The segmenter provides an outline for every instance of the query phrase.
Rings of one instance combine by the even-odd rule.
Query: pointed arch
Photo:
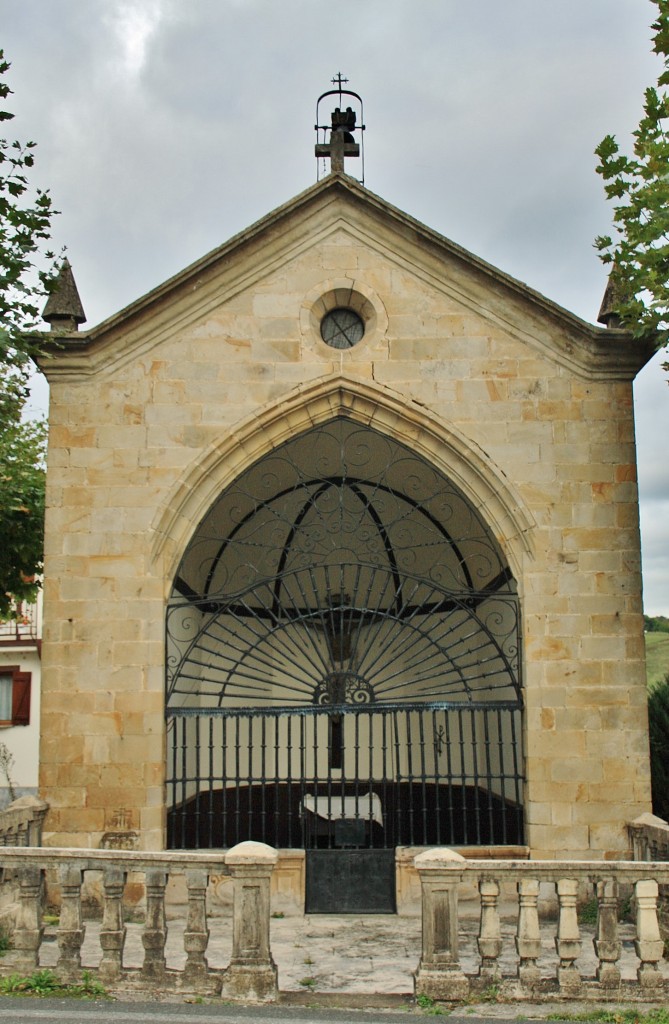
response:
[[[533,516],[501,470],[478,445],[453,426],[442,421],[424,407],[376,385],[341,373],[312,382],[253,414],[202,453],[184,472],[154,517],[151,563],[162,562],[163,577],[169,586],[192,533],[224,488],[256,461],[297,434],[338,417],[369,427],[408,446],[450,478],[487,522],[505,552],[516,579],[522,580],[524,559],[533,555]]]

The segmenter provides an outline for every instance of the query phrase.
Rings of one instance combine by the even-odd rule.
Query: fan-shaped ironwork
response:
[[[264,581],[238,595],[174,600],[168,612],[169,706],[254,707],[387,702],[419,702],[505,700],[517,703],[518,622],[516,596],[496,590],[453,594],[404,573],[400,582],[391,570],[357,564],[313,567],[286,573],[278,580]]]

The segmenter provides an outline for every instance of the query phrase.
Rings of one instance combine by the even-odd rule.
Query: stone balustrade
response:
[[[41,845],[42,830],[43,824],[49,805],[35,796],[24,796],[14,801],[0,812],[0,847],[37,847]]]
[[[113,991],[163,991],[249,1001],[270,1001],[278,998],[279,980],[270,945],[270,879],[277,860],[276,851],[262,844],[247,842],[219,854],[199,852],[152,853],[135,851],[9,848],[0,851],[0,868],[20,883],[12,950],[0,963],[0,973],[29,973],[40,966],[52,966],[64,981],[79,979],[83,966]],[[425,851],[414,858],[422,893],[422,954],[415,973],[415,994],[450,1003],[485,995],[492,986],[498,995],[516,1000],[581,999],[598,1001],[667,999],[669,979],[658,922],[658,887],[669,883],[669,863],[465,860],[453,850],[438,848]],[[232,887],[232,919],[210,915],[207,894],[223,875]],[[43,913],[45,878],[59,890],[60,916],[55,936],[45,936]],[[225,929],[230,938],[229,961],[212,965],[212,930]],[[94,927],[85,914],[84,886],[90,884],[100,896],[102,918]],[[142,924],[130,926],[127,919],[129,890],[137,891],[138,883],[142,891]],[[596,901],[596,925],[588,931],[580,925],[580,908],[587,899]],[[186,910],[175,917],[168,895],[177,886],[183,894]],[[141,929],[141,941],[129,959],[125,945],[129,931]],[[626,924],[619,923],[623,894],[633,917]]]
[[[415,858],[422,894],[422,955],[415,977],[415,994],[443,1001],[458,1001],[482,993],[492,984],[500,995],[515,999],[661,999],[669,993],[668,973],[662,968],[664,945],[658,925],[658,885],[669,883],[669,863],[465,860],[452,850],[427,850]],[[478,889],[477,969],[467,972],[461,960],[459,943],[462,926],[460,890]],[[578,963],[585,946],[577,908],[591,893],[596,901],[597,912],[593,943],[597,965],[591,977],[582,973]],[[622,945],[619,921],[622,888],[630,891],[629,906],[634,908],[633,945],[636,961],[635,974],[624,978],[621,969]]]
[[[669,824],[659,817],[646,812],[627,826],[632,846],[634,861],[669,861]]]
[[[45,875],[60,888],[61,911],[57,933],[58,955],[55,971],[64,982],[80,979],[86,926],[82,909],[82,890],[87,873],[98,872],[101,876],[102,912],[97,963],[85,968],[111,988],[176,991],[260,1002],[277,998],[277,972],[269,946],[270,878],[278,857],[272,848],[256,842],[244,842],[224,853],[143,853],[131,851],[60,849],[17,849],[0,851],[0,867],[19,881],[19,902],[12,935],[13,951],[0,961],[0,973],[29,973],[44,964],[40,953],[44,943],[43,900]],[[210,934],[206,900],[208,880],[229,873],[233,888],[233,920],[219,921],[220,926],[232,929],[232,957],[227,968],[211,968],[206,957]],[[123,966],[127,929],[124,920],[124,892],[130,875],[136,877],[144,875],[145,907],[142,933],[143,963],[139,969]],[[181,970],[168,969],[165,952],[169,927],[166,911],[166,884],[180,875],[187,888],[187,913],[182,937],[186,963]]]

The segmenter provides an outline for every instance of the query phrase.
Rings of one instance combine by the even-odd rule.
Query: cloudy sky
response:
[[[55,225],[55,243],[67,247],[91,327],[312,183],[317,175],[313,149],[316,100],[340,69],[364,100],[366,185],[386,199],[586,319],[596,319],[606,275],[592,247],[594,237],[610,229],[611,213],[595,170],[594,146],[610,131],[626,144],[640,116],[644,88],[656,80],[659,66],[649,47],[655,6],[647,0],[469,0],[265,0],[0,0],[1,43],[10,62],[14,114],[7,135],[38,142],[35,182],[50,189],[61,215]],[[669,472],[666,453],[669,422],[669,391],[657,359],[638,376],[636,388],[646,612],[669,615]]]

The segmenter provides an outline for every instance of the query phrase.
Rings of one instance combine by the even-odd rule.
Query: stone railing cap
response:
[[[226,865],[237,864],[251,864],[255,863],[265,865],[273,865],[277,863],[278,857],[277,851],[273,848],[263,843],[252,841],[244,841],[229,850],[225,856],[225,861]]]
[[[427,850],[417,855],[414,859],[414,864],[417,869],[426,868],[453,867],[451,868],[460,867],[466,864],[466,859],[456,851],[449,848],[437,848]]]
[[[649,812],[645,812],[631,822],[629,827],[636,827],[651,826],[669,829],[669,824],[663,819]]]
[[[17,799],[4,808],[2,812],[11,812],[30,809],[35,810],[44,810],[48,809],[49,805],[36,796],[32,795],[26,795]]]

